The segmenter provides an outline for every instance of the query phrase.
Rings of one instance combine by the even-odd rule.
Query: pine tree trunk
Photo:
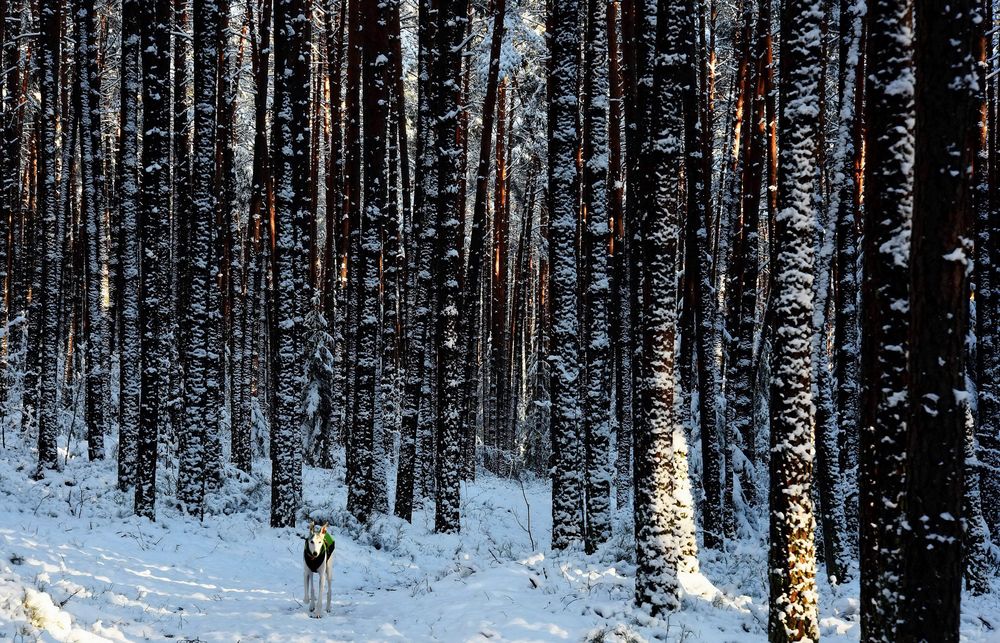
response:
[[[549,52],[548,87],[548,170],[549,252],[551,264],[550,287],[552,324],[548,360],[552,371],[551,390],[552,410],[550,432],[552,443],[552,545],[554,549],[564,549],[581,540],[584,535],[583,507],[585,495],[583,472],[584,453],[580,425],[580,405],[578,379],[580,375],[578,301],[578,271],[576,249],[580,176],[576,161],[580,135],[579,117],[576,109],[580,43],[578,22],[579,0],[552,0],[548,7],[546,32]]]
[[[978,394],[976,420],[977,455],[982,493],[982,512],[994,541],[1000,541],[1000,503],[990,499],[1000,498],[1000,380],[1000,327],[1000,314],[997,309],[1000,280],[1000,213],[996,204],[998,168],[998,159],[989,139],[997,140],[995,111],[996,107],[996,79],[986,75],[994,73],[995,63],[989,59],[996,54],[992,48],[993,30],[992,2],[983,2],[984,20],[977,26],[982,41],[976,53],[980,62],[976,81],[980,83],[981,117],[981,137],[976,160],[975,223],[976,231],[975,284],[977,361],[975,370]]]
[[[194,57],[194,155],[191,174],[192,186],[189,242],[187,252],[190,261],[188,281],[183,287],[188,293],[188,304],[185,355],[185,423],[178,435],[178,496],[187,511],[195,515],[200,514],[208,478],[207,435],[216,430],[219,409],[213,402],[208,388],[222,385],[214,379],[213,351],[207,349],[218,318],[211,306],[211,290],[215,288],[216,259],[212,240],[217,208],[215,177],[216,123],[219,4],[212,2],[196,3],[193,15]]]
[[[118,245],[120,250],[122,336],[119,354],[119,391],[118,488],[124,491],[134,484],[137,452],[141,378],[140,364],[139,290],[140,286],[138,220],[139,205],[138,106],[140,76],[139,63],[140,42],[139,3],[135,0],[123,0],[121,74],[121,155],[120,240]]]
[[[477,423],[478,407],[477,385],[481,382],[478,373],[480,362],[479,345],[483,338],[479,331],[483,322],[487,302],[481,295],[483,284],[483,263],[488,252],[486,248],[488,196],[494,128],[499,82],[500,57],[505,31],[506,0],[496,0],[492,3],[493,21],[491,28],[490,55],[481,114],[482,126],[475,180],[475,191],[470,232],[470,242],[463,283],[463,309],[465,313],[460,320],[460,330],[465,348],[465,389],[464,394],[465,408],[462,415],[473,434]],[[495,447],[493,441],[484,433],[483,439],[486,446]]]
[[[274,6],[275,96],[275,203],[271,222],[275,233],[273,249],[275,336],[277,341],[272,378],[278,384],[274,392],[276,404],[271,433],[272,485],[271,526],[293,526],[302,500],[302,459],[301,438],[304,421],[300,396],[305,387],[305,316],[310,300],[311,286],[306,277],[308,271],[306,243],[309,218],[309,105],[310,51],[307,0],[279,0]]]
[[[271,0],[260,2],[257,29],[251,31],[251,37],[254,83],[256,91],[254,102],[254,127],[253,164],[250,187],[249,214],[254,237],[249,261],[246,298],[250,303],[247,310],[248,326],[246,340],[253,347],[261,329],[261,319],[267,319],[267,310],[263,305],[263,285],[265,270],[265,239],[270,219],[273,193],[270,189],[270,174],[266,108],[268,88],[272,6]],[[232,435],[231,457],[234,464],[243,471],[250,471],[252,464],[253,400],[247,399],[251,405],[245,418],[245,423],[231,427]],[[251,387],[251,398],[256,398],[258,411],[265,410],[260,388],[256,379],[267,361],[254,360],[253,353],[267,354],[262,350],[254,351],[248,350],[245,355],[250,358],[252,374],[248,383]]]
[[[962,514],[965,452],[965,408],[969,400],[965,382],[965,344],[968,327],[971,196],[970,183],[977,130],[977,88],[974,82],[977,38],[976,24],[982,18],[974,0],[961,0],[947,5],[921,0],[913,7],[917,15],[914,54],[915,84],[914,186],[911,246],[911,298],[909,310],[909,415],[906,433],[905,519],[910,528],[903,531],[903,555],[897,640],[906,642],[926,640],[959,641],[963,526]]]
[[[604,0],[588,0],[588,17],[584,49],[585,53],[584,88],[585,95],[584,116],[586,135],[583,142],[582,203],[584,220],[583,245],[588,262],[583,268],[586,288],[585,347],[586,382],[584,390],[582,435],[585,446],[586,523],[585,546],[590,553],[611,537],[611,429],[610,344],[608,334],[609,283],[608,254],[610,232],[609,227],[608,179],[609,139],[608,103],[610,92],[608,70],[608,1]]]
[[[461,230],[464,217],[464,203],[460,185],[464,178],[462,140],[459,135],[461,128],[463,55],[467,24],[468,0],[441,0],[439,7],[440,15],[449,17],[439,27],[435,66],[437,74],[438,150],[437,169],[438,177],[436,262],[433,266],[437,284],[437,319],[436,324],[438,344],[437,389],[437,404],[435,530],[440,533],[457,533],[460,529],[460,484],[463,431],[461,400],[463,352],[460,345],[459,308],[461,304],[460,267]]]
[[[694,2],[659,3],[655,17],[657,55],[649,62],[654,72],[654,83],[650,97],[651,124],[648,140],[641,141],[636,166],[644,171],[639,186],[649,194],[637,211],[641,241],[642,264],[645,275],[641,290],[642,320],[638,328],[642,350],[641,370],[644,384],[638,391],[643,418],[635,437],[635,490],[634,509],[637,556],[636,600],[639,605],[648,605],[654,616],[680,607],[680,587],[677,574],[684,553],[682,534],[685,520],[681,505],[685,471],[677,452],[683,448],[683,428],[675,410],[675,362],[677,241],[682,203],[675,187],[679,184],[684,156],[684,131],[683,94],[688,66],[686,38],[691,37]],[[651,28],[649,22],[640,28]]]
[[[834,339],[834,372],[836,384],[836,408],[840,434],[838,463],[841,471],[837,494],[843,501],[847,541],[850,553],[857,554],[859,533],[857,476],[860,409],[859,385],[860,339],[858,296],[858,223],[860,219],[861,171],[864,76],[864,26],[868,5],[857,0],[843,0],[840,21],[841,51],[839,107],[830,186],[830,210],[836,230],[835,246]]]
[[[782,42],[779,132],[782,147],[779,158],[778,215],[775,225],[775,311],[777,325],[773,341],[771,397],[770,528],[769,568],[770,584],[769,640],[775,643],[819,638],[816,600],[814,527],[812,492],[814,444],[811,422],[810,346],[813,306],[812,278],[814,262],[812,232],[815,221],[816,164],[821,63],[820,22],[823,14],[804,1],[786,0],[781,15]]]
[[[84,339],[86,347],[86,410],[88,453],[90,459],[104,459],[104,436],[107,431],[108,402],[110,389],[110,357],[108,353],[107,319],[103,311],[102,284],[102,269],[106,259],[104,205],[105,186],[100,102],[101,98],[101,78],[98,66],[95,30],[98,21],[93,0],[77,1],[77,51],[79,86],[77,90],[80,104],[82,197],[81,206],[83,237],[80,242],[86,245],[86,311]]]
[[[417,126],[415,182],[412,241],[414,246],[408,254],[413,256],[414,291],[411,296],[412,310],[408,316],[406,349],[405,388],[402,415],[401,446],[394,511],[397,516],[410,522],[415,501],[414,490],[418,483],[417,457],[422,435],[430,430],[429,426],[418,426],[418,420],[428,416],[420,410],[427,397],[426,379],[430,374],[425,365],[433,348],[429,338],[431,276],[430,271],[431,253],[435,245],[434,204],[437,198],[437,177],[434,171],[434,152],[437,144],[436,131],[432,125],[431,104],[436,92],[435,76],[432,72],[437,28],[437,8],[435,0],[423,0],[419,7],[419,26]],[[431,454],[420,454],[426,458]]]
[[[719,482],[721,457],[717,402],[720,397],[720,386],[713,344],[716,316],[716,295],[711,282],[711,260],[708,231],[711,227],[712,214],[710,153],[712,136],[710,131],[702,122],[702,116],[708,109],[706,95],[699,100],[693,65],[689,72],[684,98],[685,104],[687,201],[684,248],[686,299],[692,307],[695,338],[695,357],[698,377],[699,409],[705,500],[702,513],[704,546],[709,549],[721,549],[722,525]],[[695,60],[695,43],[689,39],[686,43],[689,60]]]
[[[909,0],[880,0],[868,6],[865,163],[864,277],[862,291],[861,411],[859,441],[859,482],[861,635],[864,640],[894,641],[900,566],[899,529],[901,525],[905,464],[906,380],[907,308],[909,299],[908,246],[913,187],[906,170],[912,159],[912,92],[894,90],[912,84],[911,6]]]
[[[155,520],[157,449],[160,426],[167,417],[167,400],[169,380],[169,339],[165,331],[168,325],[169,272],[163,268],[168,265],[170,245],[170,219],[169,132],[171,108],[169,101],[170,37],[171,22],[169,8],[159,3],[143,3],[139,9],[139,21],[142,37],[140,45],[142,67],[143,141],[141,165],[142,189],[138,228],[141,248],[139,318],[141,349],[141,383],[135,489],[135,513]]]

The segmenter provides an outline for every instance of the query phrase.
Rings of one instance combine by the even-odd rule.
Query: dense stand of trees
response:
[[[138,514],[154,520],[164,500],[200,517],[212,492],[270,459],[271,526],[291,527],[301,519],[304,464],[344,471],[348,511],[361,522],[391,511],[403,520],[433,509],[437,532],[460,531],[462,482],[481,474],[552,478],[552,548],[599,551],[619,527],[616,515],[634,519],[637,601],[659,614],[680,608],[679,571],[697,569],[698,548],[728,550],[741,541],[767,538],[771,641],[818,638],[817,572],[838,583],[859,578],[863,640],[957,640],[961,590],[987,592],[1000,536],[1000,412],[997,289],[1000,279],[1000,138],[996,134],[997,40],[992,2],[596,0],[383,0],[1,1],[0,8],[0,408],[5,449],[11,430],[36,447],[38,478],[76,456],[117,459],[118,483]]]

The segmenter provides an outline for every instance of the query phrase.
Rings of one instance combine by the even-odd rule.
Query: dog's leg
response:
[[[318,590],[316,596],[315,611],[313,615],[316,618],[322,618],[323,608],[323,603],[324,579],[323,567],[321,566],[317,574],[317,578]]]
[[[329,612],[331,608],[332,592],[332,572],[333,560],[331,555],[327,562],[327,577],[328,581],[327,602],[327,611]]]
[[[329,614],[331,610],[332,590],[332,556],[326,560],[324,567],[324,573],[326,584],[326,610]],[[319,600],[322,604],[322,595]]]
[[[311,574],[307,566],[304,571],[304,597],[303,601],[306,605],[308,610],[312,611],[311,584]]]

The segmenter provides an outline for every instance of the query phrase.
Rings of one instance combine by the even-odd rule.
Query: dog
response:
[[[324,523],[321,528],[317,529],[315,523],[311,521],[309,525],[309,534],[305,537],[304,558],[304,601],[315,618],[321,618],[323,590],[326,589],[326,612],[330,613],[331,607],[332,556],[335,546],[335,541],[328,531],[328,523]],[[315,586],[313,576],[318,574],[318,588]]]

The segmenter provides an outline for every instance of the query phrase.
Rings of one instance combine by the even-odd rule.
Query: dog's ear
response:
[[[329,523],[324,523],[320,531],[321,534],[325,534],[327,530],[328,524]]]
[[[310,534],[314,533],[315,529],[315,522],[311,520],[309,524],[309,532]]]

